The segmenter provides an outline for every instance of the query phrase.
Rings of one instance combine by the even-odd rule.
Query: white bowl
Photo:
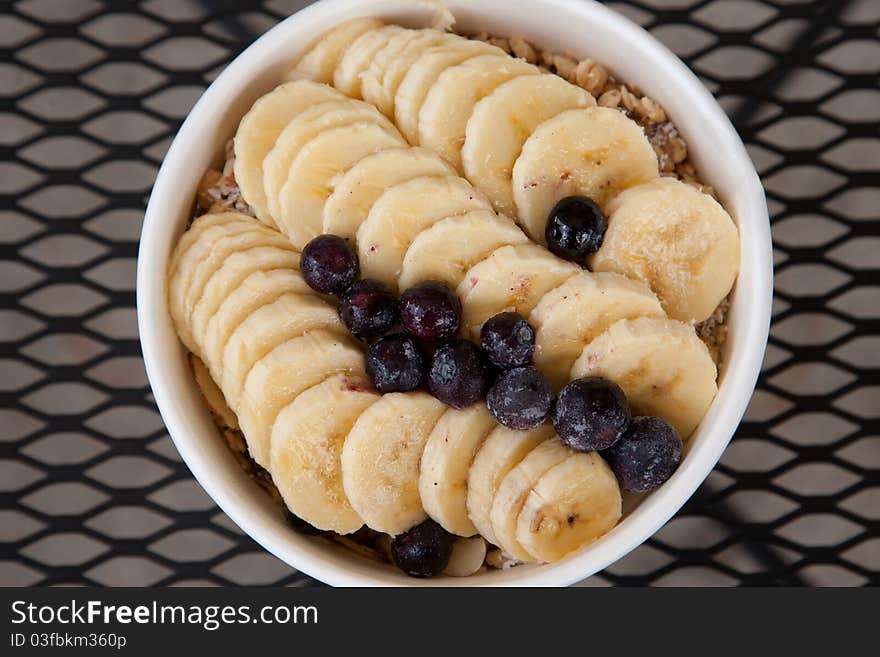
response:
[[[158,407],[180,454],[206,491],[243,530],[277,557],[305,573],[332,585],[569,585],[599,571],[638,546],[673,516],[712,470],[739,423],[753,391],[765,349],[770,316],[772,276],[771,243],[767,210],[762,187],[743,145],[729,121],[709,93],[683,63],[644,30],[598,3],[582,0],[447,0],[459,30],[523,36],[547,50],[592,58],[608,66],[620,79],[636,84],[664,107],[690,145],[690,152],[703,180],[712,184],[739,225],[742,244],[741,268],[729,318],[729,333],[718,395],[689,444],[682,464],[669,482],[630,509],[618,526],[596,543],[556,564],[489,572],[465,579],[441,578],[426,581],[408,578],[392,567],[368,561],[341,547],[331,546],[293,532],[269,497],[242,473],[214,426],[190,374],[184,352],[174,332],[166,302],[166,267],[170,254],[189,217],[197,184],[205,169],[217,163],[226,142],[253,101],[278,83],[286,66],[322,32],[353,16],[374,15],[409,26],[426,26],[433,13],[425,4],[404,0],[322,0],[293,15],[261,37],[229,65],[195,105],[165,157],[147,208],[140,246],[137,286],[139,328],[147,372]]]

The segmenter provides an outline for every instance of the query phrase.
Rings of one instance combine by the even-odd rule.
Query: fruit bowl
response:
[[[740,274],[731,302],[717,396],[696,432],[688,441],[681,466],[669,481],[649,496],[625,500],[623,520],[597,542],[555,564],[490,571],[466,578],[411,579],[387,564],[380,565],[344,548],[292,532],[275,504],[242,471],[222,440],[201,398],[171,321],[166,296],[166,271],[171,251],[190,218],[195,190],[204,171],[221,160],[225,144],[252,103],[280,81],[294,59],[320,34],[349,18],[369,15],[406,26],[423,26],[432,22],[438,3],[397,0],[322,0],[285,20],[250,46],[219,76],[194,107],[169,150],[156,181],[147,211],[141,241],[138,274],[138,318],[145,362],[155,399],[177,448],[197,479],[222,509],[250,536],[289,565],[331,585],[481,585],[554,586],[571,584],[597,572],[635,548],[665,523],[684,503],[714,467],[745,411],[760,369],[767,338],[771,305],[772,263],[769,225],[763,191],[742,142],[718,105],[697,79],[679,60],[643,30],[599,4],[580,0],[450,0],[444,4],[456,15],[456,31],[522,36],[542,48],[602,62],[620,79],[636,85],[662,105],[689,144],[692,161],[739,225],[741,244]]]

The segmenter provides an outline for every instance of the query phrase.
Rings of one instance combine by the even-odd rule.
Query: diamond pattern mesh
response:
[[[0,14],[0,518],[0,584],[186,585],[311,584],[310,580],[262,551],[220,512],[182,465],[153,404],[140,357],[135,318],[135,256],[143,210],[157,167],[182,118],[224,64],[259,34],[305,2],[278,0],[246,3],[181,0],[24,0],[3,3]],[[774,322],[762,378],[743,425],[716,470],[689,504],[654,539],[585,584],[748,585],[762,584],[855,585],[880,582],[880,358],[878,273],[880,186],[880,90],[880,4],[873,0],[645,0],[610,3],[670,46],[696,70],[736,122],[764,181],[773,218],[777,270]]]

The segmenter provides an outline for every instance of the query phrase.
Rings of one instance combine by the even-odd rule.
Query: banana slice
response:
[[[386,394],[360,416],[345,441],[341,456],[344,489],[354,509],[370,528],[393,536],[406,531],[426,518],[419,493],[419,463],[426,440],[445,409],[444,405],[424,392]]]
[[[739,241],[737,229],[729,214],[713,198],[689,185],[671,178],[662,178],[626,190],[608,204],[609,225],[602,246],[590,259],[591,269],[598,271],[613,271],[647,282],[660,299],[669,316],[679,320],[700,322],[711,316],[717,306],[729,293],[737,276],[739,264]]]
[[[211,376],[207,366],[195,354],[189,354],[189,360],[195,381],[201,393],[202,397],[212,414],[216,423],[221,427],[227,427],[233,430],[239,430],[237,418],[227,403],[224,395]]]
[[[332,183],[333,191],[325,203],[323,218],[323,233],[337,235],[354,242],[358,229],[381,194],[390,188],[412,179],[425,176],[455,175],[454,169],[435,153],[426,149],[412,147],[379,151],[362,159]]]
[[[475,210],[459,216],[450,217],[440,221],[418,234],[406,251],[399,280],[399,288],[403,290],[421,281],[436,280],[444,282],[454,289],[459,285],[468,270],[500,247],[527,243],[528,239],[510,218],[485,210]],[[454,245],[454,249],[448,250],[449,245]]]
[[[377,52],[382,48],[395,36],[410,31],[395,25],[387,25],[375,30],[367,31],[352,42],[339,61],[333,74],[333,84],[339,91],[353,98],[361,98],[362,76],[369,67]]]
[[[453,547],[449,562],[442,572],[443,575],[455,577],[465,577],[475,574],[484,566],[487,550],[486,540],[479,536],[470,538],[459,538],[453,543]]]
[[[230,294],[234,291],[255,271],[267,271],[286,268],[297,271],[299,264],[299,255],[291,249],[284,249],[273,246],[259,246],[243,251],[235,252],[229,256],[207,282],[201,298],[195,305],[191,321],[192,331],[206,358],[210,358],[204,341],[207,336],[207,324]]]
[[[717,370],[707,348],[690,325],[675,320],[644,317],[639,319],[619,321],[590,343],[573,366],[571,374],[572,379],[588,376],[602,376],[616,382],[624,391],[635,415],[653,415],[661,417],[675,427],[683,439],[689,437],[705,414],[717,391],[716,380]]]
[[[558,258],[542,247],[532,244],[524,244],[515,246],[506,246],[496,250],[486,259],[472,267],[458,286],[457,291],[462,303],[462,327],[476,340],[483,323],[496,314],[507,311],[515,311],[526,318],[546,293],[562,284],[565,280],[582,271],[578,266]]]
[[[512,174],[514,165],[526,141],[540,124],[566,110],[596,105],[595,100],[588,92],[553,74],[519,76],[502,84],[475,105],[473,113],[467,123],[464,145],[461,151],[462,167],[467,178],[489,197],[497,211],[515,216],[516,210],[512,188]]]
[[[236,410],[242,430],[245,436],[250,454],[256,462],[271,472],[269,446],[272,427],[280,410],[289,404],[303,391],[336,373],[363,374],[364,357],[357,345],[345,335],[324,330],[317,330],[288,341],[275,348],[253,366],[246,378]]]
[[[516,522],[516,537],[519,544],[537,559],[544,562],[558,561],[570,553],[591,543],[612,529],[620,519],[622,511],[621,493],[613,472],[596,452],[572,454],[565,460],[543,474],[528,494]]]
[[[470,519],[481,535],[492,544],[498,545],[498,540],[495,536],[490,518],[492,504],[499,485],[506,475],[530,452],[538,445],[554,435],[553,427],[547,424],[528,431],[517,431],[500,426],[494,428],[485,440],[473,460],[467,477],[467,510]]]
[[[230,402],[237,405],[243,385],[252,367],[278,346],[311,331],[322,329],[338,334],[344,334],[344,328],[334,307],[314,296],[299,293],[285,293],[272,302],[261,306],[248,315],[231,333],[222,352],[222,364],[217,371],[221,373],[218,378]]]
[[[364,277],[381,280],[393,288],[397,286],[407,249],[418,234],[440,220],[475,210],[492,210],[488,200],[465,180],[455,175],[415,178],[388,189],[377,199],[357,233],[357,245],[361,271]]]
[[[394,97],[401,80],[414,61],[428,48],[450,42],[455,36],[433,29],[424,29],[416,31],[407,31],[392,37],[376,54],[369,67],[362,76],[361,94],[365,101],[374,104],[384,115],[394,117]]]
[[[512,189],[520,224],[532,239],[543,244],[546,224],[550,211],[561,198],[576,195],[587,196],[604,208],[609,200],[625,189],[657,178],[659,174],[656,154],[640,127],[618,110],[602,107],[592,107],[566,111],[542,123],[527,140],[513,168]]]
[[[506,552],[521,561],[534,561],[535,557],[522,546],[517,539],[517,521],[525,500],[537,482],[548,470],[566,460],[573,453],[556,436],[540,444],[525,456],[500,482],[490,510],[490,521],[499,546]]]
[[[225,299],[208,321],[202,338],[200,342],[206,363],[218,381],[222,381],[224,351],[230,336],[245,319],[263,305],[273,302],[286,293],[305,295],[313,293],[299,273],[288,268],[253,272]],[[230,389],[224,385],[224,393],[229,395]],[[234,408],[233,397],[227,396]]]
[[[222,237],[243,233],[252,229],[256,223],[253,218],[235,213],[208,214],[197,219],[183,236],[172,254],[168,276],[168,297],[169,311],[180,339],[191,352],[197,353],[196,343],[191,331],[190,317],[186,312],[186,297],[194,276],[195,271],[209,254],[215,242]]]
[[[298,80],[282,84],[257,100],[239,124],[234,140],[235,161],[234,166],[234,175],[243,197],[252,208],[260,220],[272,226],[276,226],[275,217],[270,216],[263,184],[263,161],[272,148],[283,129],[297,114],[314,104],[341,99],[342,95],[331,87],[307,80]]]
[[[356,123],[350,125],[326,130],[305,145],[293,161],[288,172],[288,176],[279,196],[280,214],[278,218],[280,228],[297,248],[301,249],[322,230],[324,205],[332,190],[332,182],[335,176],[347,170],[364,157],[384,149],[397,148],[405,144],[399,133],[373,123]]]
[[[253,246],[275,246],[283,249],[290,247],[275,239],[282,236],[276,234],[271,236],[256,229],[264,227],[252,219],[249,226],[236,228],[225,234],[215,233],[208,239],[196,243],[187,255],[189,261],[186,266],[188,280],[182,298],[177,297],[178,290],[174,288],[171,300],[177,307],[174,312],[178,312],[185,329],[182,335],[186,344],[198,355],[202,355],[199,349],[199,336],[193,332],[193,311],[195,306],[202,298],[204,287],[208,280],[219,268],[226,256]],[[212,231],[206,231],[206,239]],[[197,256],[199,262],[192,262]]]
[[[418,126],[419,144],[435,151],[461,171],[461,150],[464,143],[467,123],[473,113],[475,104],[508,80],[519,76],[536,75],[540,72],[537,67],[504,54],[479,56],[447,69],[437,78],[436,82],[430,89],[419,111]]]
[[[252,229],[238,234],[221,237],[215,240],[210,251],[197,266],[193,271],[192,278],[184,300],[185,317],[189,318],[191,327],[194,308],[198,302],[202,300],[207,283],[222,266],[224,262],[234,254],[256,247],[275,247],[283,250],[290,249],[290,245],[282,235],[254,221]]]
[[[491,54],[501,56],[506,54],[503,50],[484,42],[462,39],[442,45],[427,48],[411,65],[401,80],[394,98],[394,111],[395,123],[410,143],[417,144],[419,137],[419,112],[431,88],[444,70],[477,56]]]
[[[535,330],[536,346],[533,361],[557,389],[568,382],[572,366],[588,343],[620,319],[632,319],[643,316],[664,317],[664,312],[657,298],[645,284],[617,274],[584,272],[572,277],[543,297],[532,312],[529,321]]]
[[[396,131],[386,118],[372,106],[363,102],[350,99],[343,99],[319,104],[305,110],[295,117],[284,129],[279,136],[274,146],[263,162],[263,179],[269,211],[275,217],[280,216],[281,210],[279,200],[280,193],[287,179],[291,164],[302,147],[325,130],[357,123],[374,123],[385,128],[390,132]]]
[[[379,19],[370,17],[353,19],[343,23],[322,36],[317,42],[310,47],[294,66],[289,77],[296,78],[303,78],[323,83],[329,83],[333,81],[334,70],[349,46],[364,33],[382,28],[383,24]]]
[[[422,455],[419,479],[419,489],[422,503],[427,514],[451,533],[467,537],[477,533],[477,529],[468,517],[467,504],[467,480],[470,467],[476,453],[491,430],[497,426],[494,419],[483,404],[476,404],[463,410],[447,409],[441,417],[428,438]]]
[[[187,254],[202,238],[203,232],[211,227],[216,231],[226,224],[235,224],[248,225],[253,223],[253,218],[236,212],[207,213],[196,218],[179,238],[170,259],[168,271],[168,279],[182,279],[187,284],[190,278],[186,275],[178,276],[178,271],[183,263],[187,260]],[[190,256],[188,259],[198,261]]]
[[[306,390],[280,412],[272,428],[270,450],[271,476],[287,507],[296,515],[319,529],[345,534],[353,533],[364,523],[351,505],[343,489],[341,456],[344,441],[358,418],[368,407],[381,398],[364,379],[339,373]]]

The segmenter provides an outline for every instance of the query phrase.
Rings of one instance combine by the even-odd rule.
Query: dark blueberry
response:
[[[339,313],[342,320],[351,333],[357,337],[374,337],[384,334],[394,326],[398,318],[397,303],[394,295],[389,287],[380,281],[372,279],[364,279],[356,282],[344,292],[340,300]]]
[[[404,533],[397,536],[391,542],[391,555],[393,563],[404,572],[413,577],[432,577],[442,572],[449,562],[453,548],[453,537],[434,521],[428,519]]]
[[[506,427],[517,430],[527,430],[541,425],[549,414],[552,404],[552,389],[546,377],[532,365],[512,369],[501,374],[487,395],[487,407],[498,422]]]
[[[682,456],[682,441],[677,431],[660,417],[634,417],[628,430],[619,441],[602,453],[608,462],[623,489],[632,492],[643,493],[653,491],[668,480],[678,467]]]
[[[317,536],[325,534],[326,532],[317,528],[285,508],[285,517],[287,522],[294,530],[305,535]]]
[[[574,261],[581,261],[584,257],[597,251],[601,245],[607,228],[607,220],[601,209],[591,199],[584,197],[573,196],[565,198],[558,202],[551,212],[545,230],[545,237],[550,251],[563,258]]]
[[[459,299],[451,289],[442,282],[428,281],[416,285],[408,289],[400,297],[400,316],[402,325],[407,332],[421,340],[441,340],[451,336],[458,330],[461,316],[461,305]]]
[[[624,433],[631,422],[631,414],[625,394],[618,385],[611,381],[600,377],[587,377],[570,382],[562,389],[557,400],[552,417],[554,426],[562,441],[570,447],[580,451],[602,450],[612,446]]]
[[[339,294],[346,290],[357,278],[359,271],[359,266],[357,256],[349,245],[343,238],[333,235],[320,235],[309,242],[302,251],[300,268],[304,279],[311,288],[323,294]]]
[[[464,408],[471,405],[480,399],[486,388],[486,369],[484,356],[477,345],[465,340],[455,340],[450,343],[437,347],[432,356],[428,373],[428,388],[435,397],[444,403],[455,408]]]
[[[525,365],[529,363],[535,349],[535,332],[532,326],[523,318],[515,312],[505,312],[494,316],[485,322],[481,330],[480,339],[481,344],[491,362],[498,367],[504,369]]]
[[[402,333],[381,337],[369,347],[366,357],[366,371],[376,389],[383,393],[412,391],[422,384],[425,361],[416,340]]]

